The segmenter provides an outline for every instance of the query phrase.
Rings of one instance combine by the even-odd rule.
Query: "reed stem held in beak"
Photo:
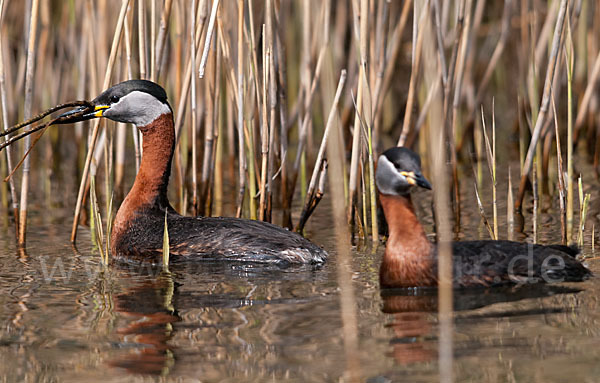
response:
[[[4,142],[0,143],[0,151],[14,142],[40,130],[44,129],[51,125],[59,123],[69,123],[72,119],[83,116],[85,114],[90,112],[95,107],[88,101],[74,101],[72,102],[64,103],[48,109],[45,111],[30,119],[10,127],[10,128],[0,132],[0,137],[8,135],[36,122],[53,113],[62,109],[79,106],[80,107],[84,107],[66,116],[63,114],[51,120],[44,124],[41,124],[12,137]]]

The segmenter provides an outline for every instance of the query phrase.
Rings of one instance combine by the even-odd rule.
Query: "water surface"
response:
[[[146,266],[113,265],[105,270],[99,263],[99,256],[91,245],[89,229],[81,227],[77,250],[68,243],[72,207],[44,202],[42,197],[32,216],[26,252],[15,249],[13,229],[5,219],[0,234],[0,374],[4,381],[103,381],[107,382],[154,381],[161,375],[167,381],[234,382],[245,381],[338,382],[344,374],[345,364],[336,273],[335,242],[328,203],[319,207],[307,230],[310,238],[330,251],[331,258],[324,266],[281,269],[238,264],[201,263],[172,266],[169,273]],[[600,380],[600,312],[598,308],[600,281],[595,278],[583,283],[533,288],[456,292],[456,316],[454,332],[454,370],[457,381],[490,382],[591,382]],[[367,247],[352,248],[354,283],[358,311],[360,371],[365,382],[430,382],[438,380],[437,357],[438,344],[436,296],[430,292],[409,292],[380,296],[377,271],[383,250],[382,245],[375,251]],[[488,238],[480,222],[469,183],[465,188],[460,238]],[[560,224],[550,202],[540,216],[539,241],[545,243],[557,242]],[[430,194],[414,198],[428,231],[432,232]],[[530,214],[526,208],[525,227],[516,239],[531,240]],[[599,275],[600,263],[590,259],[589,266]],[[588,232],[586,254],[592,256]],[[592,209],[591,218],[597,221],[597,213]],[[506,210],[501,198],[502,217]],[[501,219],[502,234],[507,232]]]

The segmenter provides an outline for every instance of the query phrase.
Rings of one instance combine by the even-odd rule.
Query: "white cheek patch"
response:
[[[130,122],[134,124],[138,127],[142,127],[147,125],[163,114],[168,113],[172,113],[168,105],[160,101],[153,96],[147,93],[139,91],[133,91],[120,99],[118,103],[112,104],[106,117],[110,118],[114,116],[116,120],[123,122]]]
[[[404,183],[408,184],[405,177],[396,169],[392,162],[389,161],[386,156],[382,155],[379,157],[378,164],[376,174],[376,181],[377,187],[381,193],[390,195],[397,194],[395,186],[399,184]]]

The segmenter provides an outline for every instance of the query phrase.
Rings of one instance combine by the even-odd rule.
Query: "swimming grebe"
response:
[[[86,106],[63,114],[61,123],[71,123],[99,117],[105,117],[115,121],[135,124],[143,136],[143,152],[140,167],[132,188],[119,208],[115,218],[111,235],[111,250],[113,257],[122,260],[160,262],[162,251],[165,213],[167,216],[172,261],[182,260],[215,259],[269,263],[323,263],[328,255],[325,251],[298,234],[266,222],[226,217],[187,217],[179,215],[171,206],[167,197],[167,190],[175,144],[175,136],[173,114],[164,89],[151,81],[141,80],[129,80],[109,88],[92,101],[93,110],[81,115]]]
[[[431,185],[421,173],[421,162],[419,156],[411,150],[401,147],[394,147],[386,151],[379,157],[376,173],[376,181],[380,199],[389,228],[389,236],[380,270],[380,283],[382,287],[406,287],[437,286],[437,247],[429,241],[415,213],[411,199],[410,190],[414,185],[431,190]],[[582,281],[592,274],[582,263],[574,259],[579,251],[575,248],[558,245],[545,246],[501,240],[456,241],[452,244],[453,258],[453,283],[455,287],[491,286],[511,284],[574,281]]]

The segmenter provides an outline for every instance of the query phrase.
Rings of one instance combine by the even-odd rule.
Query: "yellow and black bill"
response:
[[[69,111],[62,114],[57,117],[59,118],[54,124],[69,124],[89,120],[95,118],[102,117],[105,110],[110,107],[106,105],[97,105],[95,106],[82,106]]]
[[[422,174],[413,172],[414,171],[403,171],[399,174],[402,174],[406,179],[408,183],[414,186],[414,185],[430,190],[432,189],[432,185],[430,183]]]

